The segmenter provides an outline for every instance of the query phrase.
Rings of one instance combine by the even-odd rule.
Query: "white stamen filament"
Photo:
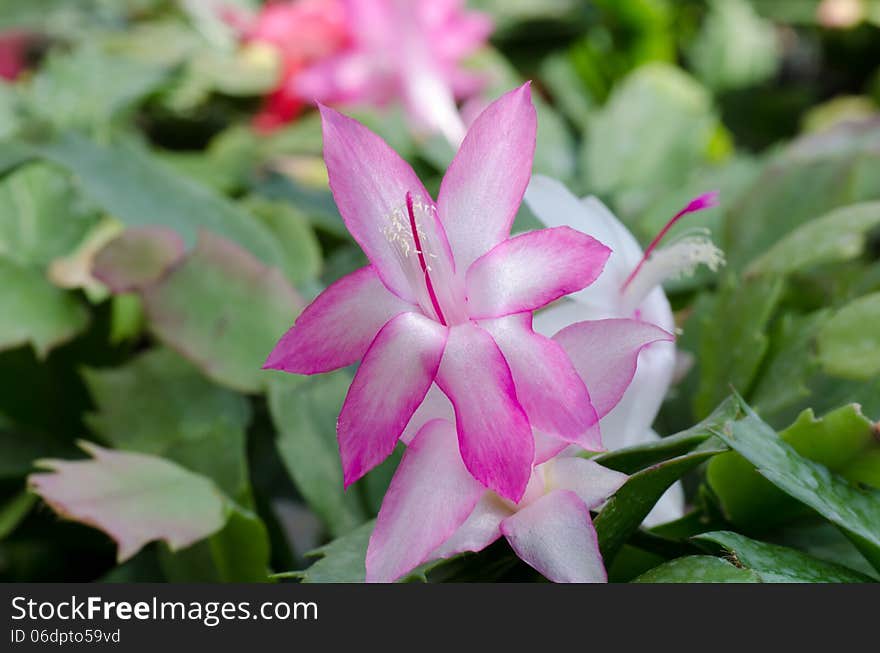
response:
[[[665,247],[655,250],[636,275],[623,291],[623,298],[627,309],[635,310],[650,292],[665,281],[693,274],[699,264],[703,264],[713,271],[717,271],[725,262],[724,254],[710,239],[706,234],[696,236],[687,236]]]

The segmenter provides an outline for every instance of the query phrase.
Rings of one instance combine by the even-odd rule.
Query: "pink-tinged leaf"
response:
[[[177,232],[169,228],[158,226],[130,227],[98,251],[92,264],[92,275],[105,284],[114,293],[129,292],[143,288],[157,281],[173,266],[183,258],[185,251],[185,243]]]
[[[497,345],[489,333],[472,323],[464,323],[452,327],[437,378],[438,384],[454,405],[461,454],[467,468],[476,479],[502,496],[515,502],[521,498],[528,482],[534,455],[534,442],[530,424],[518,400],[509,367]]]
[[[472,511],[485,490],[466,470],[459,455],[454,425],[444,420],[434,420],[425,425],[407,449],[385,495],[367,551],[366,560],[366,582],[391,582],[432,557],[432,552],[458,529]]]
[[[607,582],[607,576],[599,549],[596,533],[591,521],[589,510],[580,498],[573,491],[555,490],[535,501],[502,522],[501,530],[518,556],[552,582],[583,583]]]
[[[413,414],[423,400],[437,373],[447,340],[448,329],[418,313],[403,313],[392,319],[380,330],[360,365],[344,402],[337,424],[338,441],[346,488],[390,455]]]
[[[223,385],[245,392],[258,392],[264,389],[270,374],[260,369],[260,364],[301,309],[303,301],[278,269],[266,267],[251,254],[230,241],[203,230],[196,246],[181,263],[157,282],[143,289],[142,294],[150,328],[159,339],[198,366],[209,378]]]
[[[522,234],[504,241],[476,260],[467,271],[466,280],[470,316],[475,319],[497,317],[537,309],[565,295],[582,289],[594,281],[601,273],[611,250],[591,237],[567,227],[556,227]]]
[[[588,509],[595,509],[603,503],[620,488],[627,479],[627,475],[604,467],[593,461],[573,456],[571,457],[560,457],[550,461],[542,467],[547,487],[551,489],[558,489],[571,491],[578,495]]]
[[[580,322],[565,328],[553,337],[565,350],[589,390],[592,401],[600,417],[604,417],[618,403],[630,384],[636,372],[640,350],[656,342],[675,340],[673,335],[650,323],[622,318]]]
[[[379,330],[392,318],[403,312],[417,310],[415,306],[401,300],[384,286],[372,266],[367,266],[343,277],[327,288],[307,307],[277,344],[266,361],[264,368],[300,374],[314,374],[327,372],[353,364],[363,357]]]
[[[521,313],[503,318],[481,322],[481,326],[493,336],[511,369],[517,396],[526,413],[533,428],[593,451],[602,450],[602,445],[598,424],[599,418],[592,404],[586,387],[562,347],[554,341],[533,331],[531,313]]]
[[[500,97],[478,116],[468,131],[457,154],[445,174],[438,196],[438,210],[459,269],[466,270],[471,263],[507,237],[529,180],[536,141],[537,120],[528,83]]]
[[[29,475],[28,486],[62,517],[83,523],[102,530],[118,543],[118,562],[128,560],[146,544],[155,540],[164,540],[172,550],[184,548],[220,530],[227,518],[225,498],[211,481],[161,458],[150,455],[110,450],[88,443],[81,443],[82,448],[92,455],[93,459],[72,461],[54,460],[38,461],[38,465],[51,471]]]
[[[400,254],[390,242],[387,229],[396,211],[406,211],[406,194],[411,193],[414,201],[432,205],[430,196],[410,166],[378,136],[358,122],[327,107],[321,106],[324,144],[324,158],[334,199],[349,231],[368,257],[385,285],[398,296],[408,301],[415,301],[415,295],[400,260]]]

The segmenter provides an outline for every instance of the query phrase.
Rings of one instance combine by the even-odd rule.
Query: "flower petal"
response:
[[[462,458],[472,475],[490,489],[515,502],[521,498],[529,479],[534,453],[534,442],[529,422],[518,400],[509,367],[496,343],[486,331],[471,323],[464,323],[452,327],[437,377],[437,383],[453,403]]]
[[[368,350],[348,392],[337,422],[337,433],[346,488],[390,455],[408,422],[426,394],[436,375],[446,343],[448,330],[424,316],[414,313],[403,313],[389,321],[379,332]]]
[[[459,455],[454,425],[444,420],[433,420],[424,426],[407,449],[384,498],[366,554],[366,582],[391,582],[432,557],[432,552],[453,534],[470,515],[478,501],[487,492],[466,470]]]
[[[479,323],[491,334],[501,350],[511,370],[518,398],[528,417],[532,427],[570,442],[577,443],[587,450],[602,450],[602,445],[598,425],[599,418],[592,404],[586,387],[562,347],[554,341],[533,331],[531,313],[522,313]]]
[[[453,535],[431,554],[430,559],[438,559],[447,558],[460,553],[480,551],[491,544],[501,536],[500,525],[502,520],[511,515],[511,510],[495,493],[485,492],[463,524],[457,529]]]
[[[616,449],[635,445],[644,442],[671,384],[675,368],[675,345],[669,342],[658,342],[642,350],[638,356],[637,368],[631,382],[619,402],[601,421],[604,440],[607,448]]]
[[[674,336],[651,323],[621,318],[580,322],[565,328],[553,337],[565,350],[589,390],[593,404],[601,418],[613,409],[629,386],[637,369],[639,354],[642,349],[658,341],[674,341]]]
[[[368,257],[385,285],[398,296],[412,302],[415,296],[399,257],[383,229],[395,211],[405,210],[407,192],[411,193],[414,201],[432,205],[432,200],[411,167],[378,136],[360,123],[325,106],[320,106],[323,127],[324,155],[333,196],[348,230]]]
[[[379,330],[395,315],[417,309],[388,291],[381,282],[372,266],[367,266],[341,278],[319,295],[298,317],[293,327],[286,332],[270,354],[264,366],[265,369],[276,369],[299,374],[314,374],[326,372],[353,364],[363,357]]]
[[[507,237],[529,180],[536,141],[537,120],[528,83],[496,100],[478,116],[468,131],[459,150],[444,176],[438,195],[438,210],[459,269],[464,270],[475,260]]]
[[[593,461],[577,457],[561,457],[550,461],[543,466],[547,487],[552,490],[558,489],[571,491],[578,495],[588,509],[594,509],[603,503],[621,487],[628,477],[626,474],[606,468]]]
[[[519,511],[502,522],[501,530],[518,556],[552,582],[591,583],[607,581],[607,576],[598,546],[597,536],[592,524],[589,511],[581,499],[573,491],[557,490],[549,493]]]
[[[537,309],[565,295],[582,289],[598,278],[610,253],[609,248],[587,235],[566,227],[557,227],[522,234],[504,241],[474,262],[467,271],[466,280],[470,316],[474,319],[496,317]]]

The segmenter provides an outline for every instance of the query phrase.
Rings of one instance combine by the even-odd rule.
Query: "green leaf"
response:
[[[25,97],[30,109],[57,127],[102,127],[158,87],[163,80],[166,72],[164,68],[117,54],[113,56],[88,43],[69,51],[54,50],[47,58],[32,81]]]
[[[169,274],[143,290],[144,307],[151,329],[164,342],[196,364],[207,376],[218,383],[243,392],[260,392],[268,385],[269,375],[260,368],[277,341],[292,324],[303,302],[278,269],[266,267],[247,252],[230,242],[208,232],[202,232],[196,248]]]
[[[812,394],[807,383],[818,371],[820,367],[816,350],[816,337],[820,328],[828,319],[830,310],[825,309],[803,316],[788,312],[782,315],[773,329],[766,361],[750,398],[752,404],[759,413],[767,416],[774,415],[800,402]]]
[[[226,499],[211,481],[158,457],[135,453],[115,451],[84,442],[80,446],[94,457],[88,460],[65,461],[52,459],[38,461],[37,465],[50,471],[29,475],[28,486],[62,517],[87,524],[103,531],[118,543],[118,562],[126,561],[152,540],[165,540],[172,549],[183,548],[219,530],[226,521]]]
[[[284,255],[283,268],[288,279],[295,284],[314,281],[320,275],[322,263],[321,247],[309,223],[302,213],[289,203],[273,202],[257,198],[251,198],[244,203],[248,210],[265,224],[275,237]]]
[[[2,540],[12,533],[15,529],[26,517],[37,500],[35,495],[27,491],[23,491],[17,494],[0,506],[0,540]]]
[[[45,164],[35,163],[21,167],[0,181],[0,256],[19,264],[44,268],[55,259],[73,251],[96,221],[95,216],[84,207],[78,199],[66,174]]]
[[[86,416],[86,421],[92,430],[117,448],[160,456],[178,463],[213,480],[230,496],[242,500],[249,494],[245,455],[245,429],[250,418],[250,407],[245,398],[211,383],[192,365],[170,350],[156,349],[139,356],[121,367],[109,369],[84,369],[83,375],[96,406],[96,411]]]
[[[869,380],[880,373],[880,296],[880,292],[875,292],[850,302],[831,317],[818,333],[819,359],[826,372],[835,376],[860,380]]]
[[[700,369],[699,386],[694,399],[694,411],[698,417],[705,415],[727,395],[731,386],[744,393],[749,390],[768,347],[768,339],[765,329],[781,294],[783,284],[780,278],[757,279],[741,282],[732,275],[727,275],[705,314],[700,315],[699,361]]]
[[[728,519],[737,526],[754,531],[785,523],[804,515],[806,510],[805,506],[774,486],[770,481],[755,473],[755,466],[738,453],[730,452],[719,456],[710,462],[707,471],[707,481],[717,496]],[[852,466],[860,463],[873,450],[880,451],[880,444],[874,438],[874,425],[861,412],[857,405],[847,405],[829,413],[820,419],[815,418],[812,409],[804,410],[795,422],[779,434],[781,440],[791,446],[795,452],[853,481],[869,481],[863,477],[854,477],[849,473]],[[878,468],[876,482],[880,483],[880,468]]]
[[[101,145],[75,133],[63,133],[52,140],[33,145],[35,153],[52,161],[75,174],[82,190],[106,211],[129,226],[162,225],[176,230],[189,246],[195,242],[199,230],[208,230],[236,242],[267,265],[282,265],[283,256],[270,231],[260,222],[228,200],[205,187],[182,177],[142,147],[129,142],[110,145]]]
[[[655,63],[640,67],[618,84],[604,106],[593,115],[582,155],[588,188],[597,193],[618,193],[622,191],[645,192],[652,189],[676,186],[685,181],[690,172],[704,157],[717,122],[711,103],[711,97],[702,86],[679,69],[670,65]],[[646,197],[639,205],[647,205]]]
[[[694,538],[697,542],[717,544],[722,547],[731,555],[738,566],[754,571],[763,583],[853,583],[872,582],[871,578],[842,566],[823,561],[791,548],[761,542],[730,531],[716,531],[699,535]]]
[[[371,521],[360,526],[346,535],[331,542],[307,554],[311,557],[318,557],[317,561],[305,570],[278,575],[279,578],[291,577],[300,579],[305,583],[364,583],[366,574],[365,565],[366,550],[375,522]]]
[[[263,522],[255,515],[235,505],[229,505],[228,520],[223,528],[208,538],[198,542],[187,548],[173,552],[164,547],[160,550],[159,561],[168,582],[211,583],[248,583],[268,581],[270,550],[268,534]]]
[[[779,64],[781,50],[774,25],[756,14],[750,3],[745,0],[711,0],[708,13],[692,46],[688,57],[692,67],[703,82],[716,91],[734,89],[761,83],[774,75]]]
[[[601,552],[606,564],[610,564],[620,549],[638,528],[653,507],[671,485],[686,473],[713,456],[727,450],[723,445],[715,446],[710,440],[691,452],[656,464],[632,475],[620,489],[610,498],[594,521]]]
[[[880,491],[870,488],[861,490],[843,478],[832,474],[825,466],[805,458],[783,440],[740,399],[741,405],[747,416],[742,420],[728,423],[723,429],[716,430],[715,434],[755,466],[759,472],[778,488],[811,508],[842,529],[865,556],[876,568],[880,569],[880,530],[876,529],[880,521]]]
[[[766,252],[776,243],[801,225],[827,214],[836,208],[864,201],[880,199],[880,187],[877,182],[880,169],[880,129],[874,121],[848,124],[796,140],[769,160],[752,186],[740,196],[740,201],[726,213],[724,247],[730,268],[741,269]]]
[[[880,202],[865,202],[839,208],[799,226],[777,242],[767,251],[751,263],[746,270],[746,275],[776,274],[783,275],[801,271],[818,265],[849,260],[861,255],[865,247],[867,233],[880,224]]]
[[[687,454],[713,436],[711,429],[721,427],[728,421],[736,418],[739,414],[739,405],[732,397],[728,397],[705,420],[682,432],[644,444],[623,448],[599,455],[593,458],[597,463],[614,470],[630,474],[667,460]]]
[[[761,583],[759,576],[753,571],[746,569],[742,569],[724,560],[713,556],[688,556],[667,562],[643,574],[634,580],[635,583]]]
[[[74,296],[53,286],[37,271],[0,259],[0,330],[0,350],[31,343],[40,358],[44,358],[52,348],[71,339],[85,328],[89,320],[88,312]]]
[[[325,375],[305,378],[281,373],[273,373],[268,390],[269,409],[278,433],[276,442],[282,462],[311,509],[318,515],[333,535],[338,537],[350,531],[367,518],[355,492],[345,492],[336,439],[336,419],[352,378],[345,370]]]

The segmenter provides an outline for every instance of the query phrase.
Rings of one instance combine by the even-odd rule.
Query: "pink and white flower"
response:
[[[551,580],[558,582],[605,582],[606,575],[589,512],[603,503],[627,477],[583,458],[558,455],[567,445],[536,431],[536,462],[523,497],[516,503],[488,490],[467,473],[455,444],[454,409],[442,393],[433,388],[403,435],[408,447],[385,496],[367,552],[366,566],[368,582],[393,582],[422,563],[468,551],[479,551],[504,535],[518,556]],[[672,340],[672,335],[652,324],[629,319],[610,319],[572,324],[553,338],[568,355],[576,354],[575,364],[592,395],[592,400],[600,416],[608,413],[619,402],[635,373],[640,351],[654,344]]]
[[[442,419],[435,419],[425,425],[408,447],[387,493],[369,544],[366,558],[367,582],[392,582],[424,562],[448,557],[466,551],[480,551],[503,535],[519,557],[553,582],[605,582],[607,578],[590,514],[621,486],[627,477],[583,458],[573,457],[555,458],[534,468],[525,494],[517,504],[487,490],[467,473],[458,454],[454,424]]]
[[[510,236],[510,228],[529,180],[535,144],[536,117],[527,84],[495,101],[473,122],[442,182],[436,204],[409,166],[384,141],[357,122],[323,106],[324,156],[334,198],[348,229],[371,263],[331,285],[304,311],[268,357],[265,367],[300,374],[321,374],[362,360],[340,413],[337,431],[345,485],[350,485],[389,455],[434,384],[452,405],[459,451],[465,469],[482,485],[513,503],[523,498],[536,455],[533,427],[558,448],[574,443],[587,450],[601,449],[597,414],[584,383],[560,343],[532,331],[531,312],[597,280],[610,253],[603,244],[566,226]]]
[[[568,226],[593,235],[613,250],[600,278],[588,288],[550,306],[535,316],[535,327],[538,332],[550,335],[575,322],[616,318],[630,318],[656,325],[669,332],[675,331],[674,318],[661,284],[667,279],[692,271],[695,266],[702,263],[714,270],[723,263],[723,255],[704,234],[687,236],[661,249],[657,246],[672,226],[685,215],[716,205],[717,193],[710,193],[697,197],[673,217],[644,252],[635,238],[601,201],[591,196],[579,200],[556,180],[537,175],[531,181],[525,199],[532,212],[548,227]],[[619,404],[601,419],[603,442],[611,450],[660,439],[651,427],[672,381],[676,365],[676,350],[673,342],[656,344],[641,352],[638,362],[638,370]],[[647,526],[681,517],[684,511],[684,492],[679,483],[668,491],[646,519]],[[585,349],[581,356],[591,356],[590,349]],[[579,354],[574,352],[573,357],[577,366]]]
[[[493,26],[486,15],[465,10],[463,0],[343,0],[350,37],[349,45],[336,54],[318,61],[297,77],[296,87],[302,98],[329,104],[365,103],[383,107],[393,100],[402,100],[416,131],[441,132],[452,144],[459,144],[466,131],[457,112],[455,100],[469,97],[482,88],[483,78],[460,67],[461,60],[485,44]]]

